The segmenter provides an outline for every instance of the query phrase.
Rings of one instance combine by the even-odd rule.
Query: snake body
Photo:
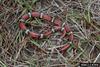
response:
[[[61,33],[61,38],[67,38],[68,41],[73,42],[74,38],[73,32],[72,32],[70,28],[67,24],[63,23],[62,22],[60,18],[55,18],[43,13],[36,12],[32,12],[27,14],[26,14],[22,16],[19,22],[19,26],[21,30],[25,31],[25,35],[26,34],[30,36],[34,39],[41,39],[45,37],[47,37],[54,33],[56,31],[62,32]],[[29,30],[25,24],[24,22],[30,18],[39,18],[43,20],[48,21],[49,24],[53,24],[53,28],[51,30],[44,32],[40,34]],[[60,51],[63,51],[69,48],[70,46],[69,42],[68,44],[67,42],[61,49]]]

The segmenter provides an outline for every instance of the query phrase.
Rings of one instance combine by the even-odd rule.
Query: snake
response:
[[[61,19],[58,17],[53,17],[47,14],[42,13],[34,11],[35,12],[30,12],[22,16],[19,22],[19,28],[24,31],[26,32],[24,33],[30,36],[30,37],[34,39],[39,39],[37,40],[42,39],[46,37],[50,37],[50,35],[56,32],[60,32],[61,34],[60,33],[60,38],[66,38],[66,40],[71,41],[69,43],[65,43],[63,47],[61,47],[60,51],[62,52],[67,50],[71,45],[70,45],[74,40],[74,36],[73,32],[69,26],[65,23],[62,23]],[[28,28],[26,24],[25,25],[25,21],[29,19],[30,18],[37,18],[41,19],[48,22],[46,23],[49,24],[53,25],[52,29],[46,31],[41,33],[36,32],[32,31],[29,29]]]

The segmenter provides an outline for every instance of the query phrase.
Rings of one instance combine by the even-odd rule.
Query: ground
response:
[[[81,63],[100,63],[100,0],[0,0],[0,67],[76,67]],[[66,55],[61,54],[58,50],[59,49],[52,49],[57,46],[60,45],[58,40],[57,42],[51,40],[51,38],[49,38],[41,40],[35,40],[28,36],[24,34],[22,30],[20,30],[18,25],[19,23],[19,21],[22,15],[26,14],[29,12],[33,12],[31,11],[35,11],[44,13],[54,17],[58,17],[61,18],[62,22],[62,23],[66,23],[71,29],[73,31],[75,39],[79,42],[78,43],[76,49],[77,49],[75,54],[74,56],[73,51],[70,47],[70,49],[66,51]],[[39,20],[41,19],[36,18],[34,21],[30,21],[32,22],[40,24],[46,21]],[[32,47],[33,45],[37,45],[40,47],[36,49],[33,47]],[[47,52],[49,51],[44,49],[49,49],[47,48],[51,48],[51,52],[50,50],[49,53],[44,53]],[[57,35],[56,32],[53,36],[53,37]],[[29,22],[28,20],[27,22]],[[40,28],[39,30],[41,30]],[[71,47],[73,47],[72,45]]]

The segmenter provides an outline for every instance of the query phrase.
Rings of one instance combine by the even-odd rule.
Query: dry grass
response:
[[[0,67],[77,67],[77,65],[81,62],[100,62],[100,0],[0,0]],[[34,40],[27,36],[23,34],[23,33],[18,27],[18,21],[23,14],[30,12],[33,12],[31,11],[35,11],[42,12],[48,14],[52,16],[57,16],[61,18],[63,22],[67,23],[70,26],[74,33],[75,38],[78,40],[79,40],[77,51],[74,57],[73,52],[71,49],[71,48],[66,52],[67,54],[68,55],[64,56],[55,48],[58,47],[60,42],[52,41],[52,39],[35,40]],[[32,22],[38,22],[38,24],[41,24],[42,22],[39,18]],[[32,48],[32,45],[37,45],[39,48],[39,50],[35,49]],[[52,36],[56,36],[58,34],[56,33]],[[51,51],[47,50],[48,48],[52,50]],[[41,50],[43,51],[40,51]]]

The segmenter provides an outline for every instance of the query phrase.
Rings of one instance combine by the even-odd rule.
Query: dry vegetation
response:
[[[100,0],[0,0],[0,67],[77,67],[77,65],[81,62],[100,62]],[[61,18],[63,23],[64,22],[66,23],[70,26],[74,33],[75,38],[78,40],[78,46],[77,51],[75,55],[73,55],[73,51],[70,49],[65,53],[68,55],[64,56],[56,49],[53,48],[56,47],[57,47],[59,43],[59,41],[57,42],[53,41],[50,39],[39,40],[34,40],[29,37],[28,36],[23,34],[23,33],[18,27],[18,22],[21,16],[29,12],[33,12],[31,11],[36,11],[45,13],[52,16],[57,16]],[[32,48],[32,45],[38,45],[40,49],[44,50],[46,50],[45,51],[42,51],[35,49]],[[32,22],[37,22],[41,24],[43,21],[42,22],[39,18]],[[48,54],[44,53],[49,51],[44,49],[47,49],[48,47],[51,48],[51,52],[50,50]],[[57,34],[53,35],[56,36],[56,35]]]

